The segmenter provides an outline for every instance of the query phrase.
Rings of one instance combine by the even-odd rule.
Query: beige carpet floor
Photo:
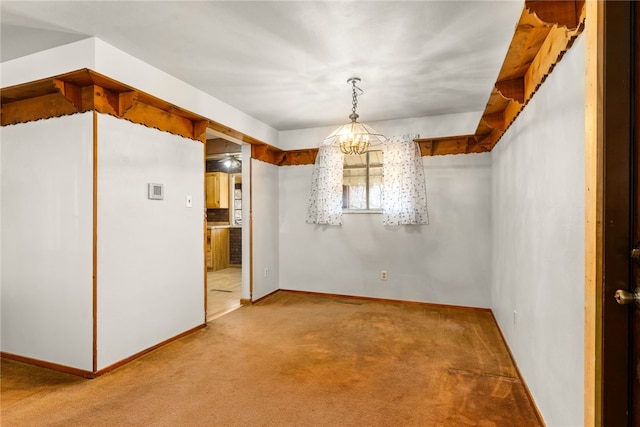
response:
[[[537,418],[491,316],[488,312],[425,305],[344,298],[288,292],[280,292],[255,305],[240,308],[209,323],[208,327],[167,345],[99,378],[88,380],[2,359],[1,384],[1,423],[3,427],[20,426],[539,426]]]

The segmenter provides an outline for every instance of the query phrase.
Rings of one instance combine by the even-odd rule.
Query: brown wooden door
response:
[[[638,15],[637,4],[632,1],[603,1],[604,10],[602,60],[603,72],[603,154],[603,249],[602,336],[602,426],[640,427],[640,310],[635,303],[623,305],[617,303],[614,296],[618,289],[633,293],[640,282],[640,259],[632,259],[632,250],[640,241],[640,144],[638,140],[637,117],[638,81],[634,68],[637,63],[637,31],[635,23]]]

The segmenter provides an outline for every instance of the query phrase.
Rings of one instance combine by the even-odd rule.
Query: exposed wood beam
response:
[[[74,105],[77,111],[82,111],[82,88],[78,86],[71,83],[67,83],[61,80],[53,79],[53,83],[62,95],[73,105]]]
[[[206,143],[206,130],[208,127],[208,121],[206,120],[202,120],[198,121],[193,121],[193,138],[199,140],[204,143]]]
[[[506,128],[504,110],[495,113],[487,114],[483,114],[482,119],[487,125],[492,128],[504,131]]]
[[[138,94],[136,91],[128,91],[119,93],[118,106],[118,116],[121,117],[134,105],[137,100]]]
[[[490,151],[490,148],[484,144],[478,143],[478,138],[472,134],[470,135],[463,135],[450,137],[430,138],[421,138],[413,140],[417,142],[421,152],[421,156],[428,156],[454,154],[471,153],[478,153]]]
[[[584,27],[585,9],[583,0],[572,1],[526,1],[525,5],[493,91],[476,130],[476,135],[481,136],[483,141],[489,140],[492,148],[517,117],[565,53],[571,46]]]
[[[44,119],[74,114],[78,112],[77,108],[65,98],[56,93],[47,94],[32,98],[23,99],[3,105],[0,111],[0,121],[2,126],[29,122]]]
[[[575,29],[580,25],[582,10],[584,6],[584,0],[580,1],[560,1],[538,0],[525,0],[525,7],[530,13],[534,14],[542,21],[549,23],[553,23],[571,30]]]
[[[519,77],[519,78],[497,82],[496,81],[495,87],[498,92],[505,98],[513,100],[523,104],[525,99],[524,90],[524,77]]]
[[[284,151],[266,144],[262,144],[258,145],[252,145],[252,158],[268,163],[276,165],[279,165],[285,155]]]
[[[283,166],[288,166],[301,165],[314,164],[318,153],[318,149],[317,148],[313,149],[308,149],[292,150],[284,151],[285,155],[280,165]]]
[[[19,123],[89,111],[95,111],[111,115],[182,136],[200,141],[204,143],[206,139],[206,129],[210,128],[239,140],[252,144],[262,144],[263,142],[209,119],[186,110],[88,69],[83,69],[37,81],[0,89],[2,125]]]
[[[130,121],[185,137],[186,138],[196,139],[193,134],[194,127],[194,123],[187,118],[176,115],[147,104],[136,102],[122,117]]]

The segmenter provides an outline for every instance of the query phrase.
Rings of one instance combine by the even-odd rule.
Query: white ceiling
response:
[[[483,110],[499,71],[523,6],[523,1],[100,1],[2,1],[0,5],[1,61],[5,61],[32,53],[94,36],[200,89],[279,130],[285,130],[334,125],[346,122],[351,111],[351,89],[345,80],[355,75],[362,79],[360,86],[365,92],[358,104],[359,121],[365,122]]]

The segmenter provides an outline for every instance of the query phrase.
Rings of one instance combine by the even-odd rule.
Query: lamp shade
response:
[[[370,146],[375,146],[380,145],[386,141],[386,137],[378,132],[370,126],[354,121],[339,127],[323,140],[324,145],[335,145],[340,147],[341,151],[345,154],[361,154],[367,151]]]

